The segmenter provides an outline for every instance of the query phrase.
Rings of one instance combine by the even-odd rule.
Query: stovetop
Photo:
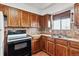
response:
[[[11,37],[13,38],[9,37],[11,38],[8,37],[8,42],[18,41],[21,40],[25,40],[33,38],[32,37],[28,35],[25,37]]]

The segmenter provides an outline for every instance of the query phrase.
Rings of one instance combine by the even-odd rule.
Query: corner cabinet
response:
[[[47,37],[46,36],[42,36],[41,39],[40,46],[41,44],[41,50],[44,50],[42,51],[47,52]]]
[[[51,24],[50,23],[51,19],[50,15],[43,15],[45,16],[40,16],[40,27],[43,28],[50,28]]]
[[[33,39],[32,42],[32,54],[36,53],[40,51],[40,40],[38,39]]]
[[[79,27],[79,3],[76,3],[74,6],[74,18],[75,24],[77,27],[78,29]]]
[[[20,27],[21,14],[23,12],[20,10],[15,8],[11,8],[10,6],[9,10],[8,23],[8,27]]]

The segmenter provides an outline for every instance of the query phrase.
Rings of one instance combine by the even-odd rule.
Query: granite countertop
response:
[[[57,35],[53,35],[53,36],[50,34],[38,34],[34,35],[30,35],[35,39],[42,37],[40,36],[45,36],[50,38],[61,39],[72,41],[79,42],[79,40],[77,38],[67,37],[66,36],[62,37],[58,37]]]

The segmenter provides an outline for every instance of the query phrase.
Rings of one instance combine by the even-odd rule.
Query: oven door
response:
[[[23,41],[13,42],[9,44],[8,48],[9,52],[9,55],[16,56],[21,56],[25,55],[30,56],[31,54],[31,40],[25,40]]]

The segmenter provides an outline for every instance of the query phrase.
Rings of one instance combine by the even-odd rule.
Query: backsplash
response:
[[[40,34],[40,30],[37,28],[27,28],[26,31],[27,34],[31,35]]]
[[[74,28],[73,26],[71,30],[60,30],[62,31],[58,30],[52,30],[49,28],[41,28],[43,29],[35,28],[9,28],[7,29],[12,29],[15,30],[17,29],[20,30],[18,29],[22,30],[26,30],[26,33],[30,35],[32,35],[41,34],[39,33],[44,34],[44,33],[47,34],[45,33],[50,34],[60,34],[74,38],[75,38],[79,39],[79,31],[74,25]]]
[[[7,28],[6,32],[7,31],[8,33],[8,30],[26,30],[26,33],[29,35],[33,35],[41,33],[39,32],[41,31],[37,28]]]

